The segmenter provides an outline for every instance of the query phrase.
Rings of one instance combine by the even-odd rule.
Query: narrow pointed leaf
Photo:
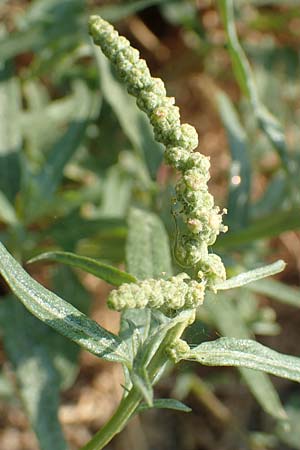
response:
[[[227,133],[231,159],[228,202],[227,206],[228,212],[226,219],[230,229],[235,229],[243,227],[248,223],[250,197],[251,177],[251,167],[248,152],[248,142],[245,130],[242,126],[232,103],[226,94],[220,93],[217,97],[220,114]]]
[[[188,413],[192,411],[192,409],[183,403],[175,399],[167,399],[169,398],[163,399],[164,398],[160,399],[154,400],[152,405],[150,408],[147,404],[143,403],[138,407],[137,412],[138,413],[152,408],[165,409],[170,409]]]
[[[109,5],[98,8],[94,13],[100,15],[108,21],[113,22],[120,20],[130,15],[132,15],[142,10],[161,3],[171,2],[175,0],[139,0],[128,3],[120,4],[111,6]]]
[[[56,262],[64,264],[81,269],[96,276],[97,277],[113,285],[119,286],[124,283],[129,283],[137,281],[135,277],[125,272],[121,271],[114,267],[103,263],[95,259],[83,256],[77,255],[73,253],[69,252],[58,251],[49,252],[43,253],[35,257],[28,261],[28,263],[32,263],[47,260]]]
[[[4,192],[8,201],[13,203],[20,186],[20,153],[22,138],[20,124],[21,95],[19,82],[13,75],[12,67],[8,62],[4,63],[3,57],[0,63],[0,190]]]
[[[283,260],[279,260],[272,264],[259,268],[245,272],[244,272],[221,283],[216,285],[216,290],[224,290],[236,288],[243,286],[266,277],[274,275],[284,270],[286,266],[286,264]]]
[[[57,331],[78,344],[90,352],[106,360],[124,362],[128,361],[125,345],[120,341],[118,337],[104,329],[97,323],[89,318],[74,307],[41,285],[26,272],[9,253],[0,242],[0,272],[16,296],[32,314]]]
[[[85,131],[95,107],[94,97],[84,84],[80,82],[79,87],[81,94],[78,98],[78,106],[67,129],[64,134],[57,139],[50,150],[44,163],[37,175],[33,175],[29,167],[25,167],[23,171],[24,175],[22,197],[22,212],[28,224],[41,215],[46,213],[53,196],[63,177],[65,167],[75,153],[83,139]]]
[[[245,339],[252,338],[252,334],[248,329],[243,319],[237,310],[230,297],[220,292],[217,297],[212,295],[206,295],[205,308],[207,308],[213,321],[220,332],[224,335],[229,337]],[[239,370],[245,382],[256,399],[263,409],[269,414],[279,420],[286,419],[286,414],[282,406],[278,395],[267,374],[260,372],[254,372],[246,368],[239,367]]]
[[[68,389],[73,385],[79,370],[79,356],[81,348],[73,342],[60,334],[48,326],[43,327],[48,329],[43,334],[44,339],[43,343],[48,350],[48,354],[52,357],[54,366],[59,374],[60,380],[60,386],[62,390]],[[78,309],[83,313],[88,315],[91,304],[91,294],[85,288],[75,273],[68,267],[58,267],[50,272],[53,273],[52,280],[53,289],[56,294],[63,298],[68,298],[74,307]]]
[[[233,67],[236,78],[243,92],[250,100],[256,118],[260,127],[276,150],[283,163],[284,166],[287,170],[289,167],[289,161],[284,131],[280,123],[267,109],[260,101],[256,85],[251,67],[238,39],[234,19],[234,4],[233,0],[218,0],[220,10],[227,36],[229,52],[231,57]]]
[[[274,280],[259,280],[246,287],[253,292],[268,296],[271,298],[279,301],[286,304],[300,308],[300,290],[286,285],[278,281]]]
[[[256,240],[277,236],[286,231],[300,229],[300,207],[295,208],[287,211],[280,211],[275,214],[273,213],[263,217],[262,218],[252,222],[249,226],[239,231],[226,233],[225,235],[220,237],[216,243],[215,247],[219,249],[232,248],[251,243]]]
[[[203,343],[190,351],[187,359],[199,362],[204,365],[219,366],[228,366],[245,367],[251,369],[267,372],[273,375],[295,381],[300,383],[300,358],[293,356],[282,354],[271,349],[255,341],[246,339],[224,338],[213,341]]]

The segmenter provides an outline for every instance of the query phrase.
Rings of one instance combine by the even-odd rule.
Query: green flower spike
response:
[[[148,307],[152,309],[158,309],[164,312],[170,312],[171,310],[194,309],[203,303],[205,287],[204,283],[199,283],[195,280],[191,280],[187,274],[183,273],[165,280],[147,279],[136,283],[122,284],[118,289],[111,292],[108,298],[108,306],[113,309],[118,311],[129,308],[143,308]]]
[[[221,211],[214,203],[213,197],[208,191],[207,183],[210,177],[209,171],[210,165],[209,158],[199,153],[194,151],[198,145],[198,135],[194,127],[188,124],[181,124],[179,108],[175,104],[174,98],[166,96],[166,90],[162,80],[152,77],[145,61],[139,57],[139,52],[130,46],[129,41],[118,33],[108,22],[97,16],[91,16],[89,24],[90,33],[95,43],[100,46],[103,52],[115,67],[117,73],[124,83],[129,93],[136,98],[137,106],[146,113],[153,127],[155,139],[165,145],[165,162],[180,172],[181,176],[176,186],[176,201],[180,207],[180,217],[185,225],[185,229],[176,241],[175,255],[180,265],[187,267],[193,266],[198,277],[201,281],[199,290],[203,290],[203,284],[214,290],[214,284],[226,279],[226,275],[224,265],[219,257],[208,252],[208,247],[214,243],[219,233],[227,231],[227,227],[222,224],[222,216],[226,211]],[[116,309],[127,307],[141,308],[147,305],[153,308],[162,308],[168,304],[168,309],[179,309],[187,306],[188,291],[192,288],[192,282],[186,282],[183,278],[180,282],[175,278],[175,282],[179,283],[183,300],[180,302],[177,296],[169,300],[167,288],[172,290],[171,281],[150,280],[134,285],[124,285],[112,293],[109,300],[110,305]],[[144,298],[143,289],[149,291],[149,298]],[[201,303],[196,294],[196,302]],[[191,298],[195,292],[191,289]],[[119,291],[123,295],[122,300]]]

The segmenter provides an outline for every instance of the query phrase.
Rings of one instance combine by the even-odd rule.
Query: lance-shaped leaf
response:
[[[260,101],[254,77],[248,60],[239,42],[235,27],[234,18],[233,0],[218,0],[220,10],[227,36],[229,53],[231,57],[233,67],[236,78],[241,88],[245,94],[250,100],[255,115],[259,125],[262,130],[268,138],[278,153],[282,161],[285,168],[289,170],[290,164],[287,151],[286,141],[283,128],[279,122],[267,109]]]
[[[3,63],[3,58],[0,67],[0,190],[5,193],[6,199],[13,204],[16,195],[19,189],[20,181],[20,153],[22,138],[20,127],[20,118],[21,98],[19,82],[13,75],[11,64],[7,62]]]
[[[271,276],[280,272],[283,271],[286,265],[283,260],[279,260],[272,264],[259,268],[242,273],[234,277],[230,278],[223,282],[218,284],[215,286],[217,290],[224,290],[236,288],[243,286],[266,277]]]
[[[232,159],[230,169],[229,192],[227,208],[228,208],[227,222],[230,229],[237,229],[245,226],[248,222],[250,197],[251,177],[251,167],[248,152],[248,141],[246,133],[240,121],[232,103],[227,95],[221,93],[217,95],[219,111],[227,133],[229,147]]]
[[[177,410],[183,412],[190,412],[193,410],[192,409],[183,403],[175,399],[162,399],[164,398],[160,399],[154,400],[152,406],[150,406],[147,404],[143,403],[138,407],[137,412],[138,413],[152,408]]]
[[[277,300],[283,303],[300,308],[300,290],[286,285],[278,281],[274,280],[262,280],[252,283],[246,288],[253,292],[268,296],[273,299]]]
[[[230,297],[224,293],[220,292],[217,297],[212,295],[206,295],[205,308],[207,308],[213,321],[221,333],[226,336],[235,338],[248,339],[252,337],[251,333]],[[258,371],[254,372],[242,367],[239,370],[250,390],[263,409],[269,414],[277,419],[286,419],[286,414],[281,404],[280,399],[267,374]]]
[[[238,247],[242,245],[251,243],[256,240],[266,238],[270,238],[276,236],[286,231],[300,229],[300,207],[296,207],[286,211],[280,211],[275,214],[273,213],[256,220],[251,223],[250,225],[243,229],[235,232],[229,232],[219,238],[214,248],[223,249],[233,247]]]
[[[100,15],[108,21],[113,22],[123,19],[128,16],[135,14],[144,9],[157,5],[165,3],[171,3],[173,0],[138,0],[136,1],[132,1],[128,3],[121,4],[115,5],[110,6],[109,4],[96,9],[93,13]]]
[[[225,337],[212,341],[203,343],[189,351],[183,359],[194,360],[204,365],[215,366],[229,366],[244,367],[265,372],[300,383],[300,358],[293,356],[282,354],[271,349],[253,340],[229,338]]]
[[[17,262],[9,253],[0,242],[0,272],[9,285],[11,289],[17,297],[31,313],[48,325],[75,342],[90,352],[104,359],[112,361],[127,362],[128,358],[125,344],[120,341],[118,337],[104,329],[100,325],[83,314],[74,307],[41,285],[30,276]]]
[[[97,109],[97,104],[90,92],[83,83],[77,83],[77,89],[80,91],[78,97],[78,106],[66,131],[54,143],[48,153],[44,164],[35,176],[29,166],[24,165],[23,170],[23,187],[21,199],[22,213],[29,224],[41,215],[46,213],[52,200],[53,196],[63,177],[65,167],[75,153],[83,139],[86,128],[91,118]]]
[[[73,253],[69,252],[58,251],[49,252],[43,253],[29,260],[28,263],[32,263],[47,260],[65,264],[69,266],[81,269],[96,276],[97,277],[113,285],[118,286],[124,283],[128,283],[135,282],[136,278],[128,273],[120,270],[110,265],[105,264],[95,259],[83,256],[77,255]]]

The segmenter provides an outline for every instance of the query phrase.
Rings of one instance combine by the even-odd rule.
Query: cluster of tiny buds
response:
[[[176,242],[175,256],[182,267],[194,267],[199,278],[209,286],[213,287],[216,282],[227,278],[222,261],[217,255],[208,253],[208,247],[214,243],[219,233],[227,231],[227,227],[222,224],[222,215],[226,210],[220,211],[219,207],[215,206],[213,197],[208,191],[207,183],[210,177],[209,173],[210,163],[209,158],[199,153],[194,151],[198,145],[198,135],[194,127],[188,124],[181,124],[179,108],[175,104],[175,98],[166,96],[165,85],[161,79],[152,77],[145,61],[140,58],[138,50],[131,47],[129,41],[124,37],[120,36],[113,26],[98,16],[91,16],[90,21],[90,33],[95,43],[99,45],[105,55],[113,64],[117,73],[126,86],[129,93],[135,97],[138,107],[147,114],[154,130],[155,139],[166,147],[165,160],[168,164],[180,172],[181,176],[176,186],[176,200],[181,209],[180,213],[185,226],[185,231]]]
[[[144,308],[148,307],[152,309],[158,309],[165,313],[176,310],[177,311],[185,309],[194,309],[203,303],[205,291],[205,285],[196,281],[191,279],[185,272],[166,280],[162,279],[148,279],[134,283],[127,283],[123,284],[116,290],[111,291],[108,300],[108,306],[112,309],[120,311],[129,308]]]

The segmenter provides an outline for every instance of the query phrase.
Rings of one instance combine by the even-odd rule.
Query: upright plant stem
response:
[[[136,410],[140,402],[142,397],[140,392],[136,388],[132,388],[128,395],[122,400],[118,408],[112,417],[94,436],[81,450],[100,450],[104,448],[111,440],[114,436],[120,432],[125,426],[129,419]]]
[[[142,394],[134,386],[127,396],[123,398],[119,406],[114,414],[111,418],[94,436],[81,450],[102,450],[113,438],[116,435],[125,427],[128,421],[137,409],[142,399]],[[178,324],[168,332],[150,363],[148,369],[149,376],[152,382],[155,382],[157,375],[168,360],[168,356],[166,350],[172,342],[180,337],[188,324],[186,321]]]

